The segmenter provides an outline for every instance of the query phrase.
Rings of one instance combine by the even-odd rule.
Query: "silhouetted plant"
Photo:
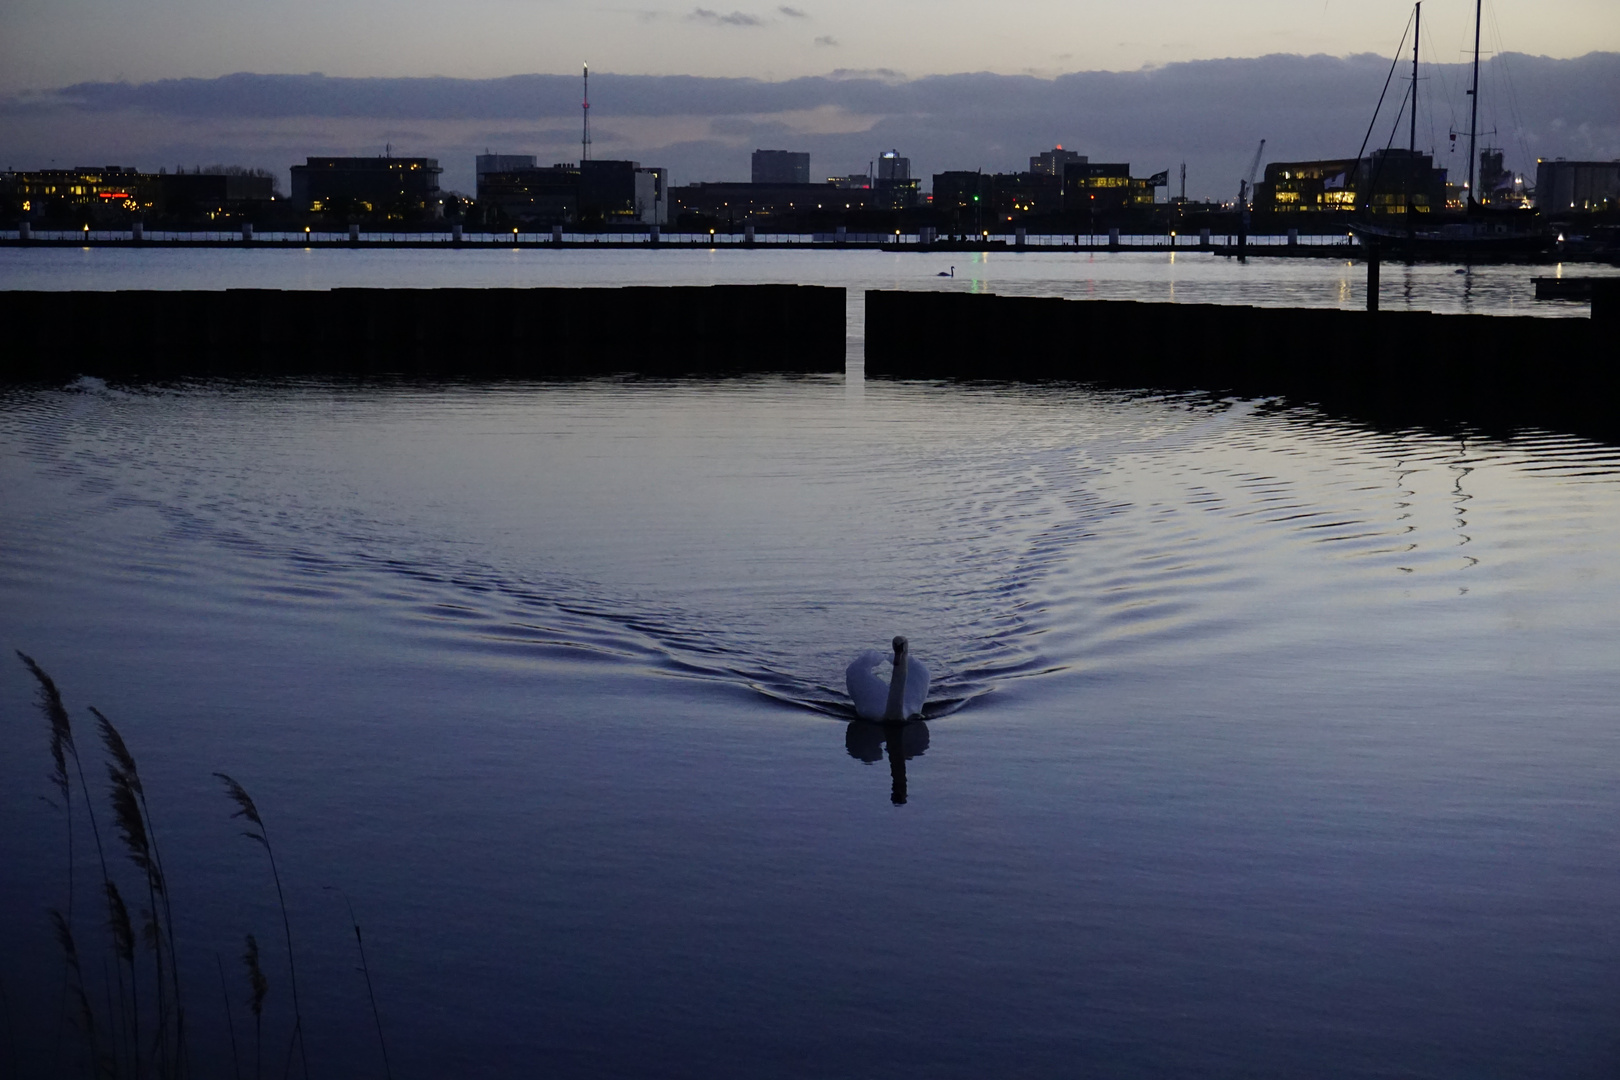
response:
[[[117,914],[111,907],[114,891],[85,774],[73,735],[70,718],[54,680],[28,655],[18,650],[17,654],[39,685],[39,707],[46,717],[51,733],[51,748],[54,770],[50,778],[62,797],[68,832],[68,902],[65,923],[71,935],[74,904],[74,871],[75,855],[71,808],[72,803],[71,784],[66,767],[68,757],[72,758],[91,827],[106,896],[109,904],[109,925],[117,920]],[[118,995],[121,1003],[123,998],[121,969],[118,976]],[[116,1046],[115,1042],[113,1064],[116,1072]]]
[[[225,1008],[227,1024],[232,1054],[233,1074],[236,1080],[241,1080],[240,1059],[233,1016],[230,1003],[230,998],[222,959],[216,950],[216,963],[220,979],[221,993]]]
[[[129,1027],[132,1048],[132,1065],[136,1079],[140,1078],[140,1051],[138,983],[135,971],[135,932],[127,907],[114,882],[108,881],[106,885],[110,911],[109,926],[113,937],[115,958],[127,966],[130,976],[129,992],[130,996]],[[123,992],[121,976],[119,986],[121,997]]]
[[[245,936],[245,949],[242,960],[248,971],[250,994],[250,1008],[254,1016],[255,1028],[255,1080],[262,1080],[262,1017],[263,1003],[268,990],[268,982],[259,963],[259,947],[255,937],[250,933]]]
[[[243,835],[261,844],[267,854],[276,888],[283,923],[289,965],[290,987],[295,1019],[293,1036],[297,1043],[304,1075],[307,1080],[308,1074],[307,1054],[302,1029],[302,1019],[297,986],[295,959],[288,915],[278,869],[264,823],[253,801],[242,785],[223,772],[213,774],[225,784],[228,796],[239,808],[232,817],[240,817],[257,827],[257,831],[244,829]],[[257,951],[255,944],[254,955],[256,961]]]
[[[166,883],[156,851],[154,832],[135,760],[119,733],[104,714],[92,707],[90,711],[97,719],[103,744],[112,760],[107,764],[115,821],[131,860],[145,876],[150,907],[143,913],[142,936],[153,951],[156,974],[157,1044],[161,1072],[178,1074],[184,1042],[184,1027],[177,967],[173,947],[172,916]],[[169,1054],[169,1017],[172,1009],[174,1020],[174,1055]]]
[[[385,1076],[391,1080],[391,1067],[388,1056],[380,1015],[366,957],[361,930],[354,912],[353,906],[346,894],[332,885],[323,887],[337,892],[344,902],[348,911],[356,939],[361,963],[361,968],[366,984],[385,1068]]]
[[[103,1051],[93,1012],[85,985],[77,947],[71,927],[61,911],[53,908],[50,912],[55,928],[58,942],[64,954],[70,976],[66,991],[78,1003],[81,1029],[91,1056],[92,1071],[97,1075],[116,1075],[116,1066]]]

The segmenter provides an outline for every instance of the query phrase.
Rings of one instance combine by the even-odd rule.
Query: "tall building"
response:
[[[1031,157],[1029,172],[1033,174],[1054,177],[1061,181],[1066,166],[1070,164],[1086,165],[1088,158],[1074,151],[1064,150],[1060,145],[1051,150]]]
[[[914,205],[918,200],[920,189],[920,180],[911,176],[909,159],[898,155],[896,150],[882,152],[876,164],[876,178],[877,204],[888,209],[903,209]]]
[[[1538,159],[1535,198],[1537,208],[1547,215],[1620,209],[1620,162],[1548,160]]]
[[[300,211],[352,216],[363,215],[392,220],[438,219],[444,215],[438,180],[442,170],[434,158],[354,157],[308,157],[304,165],[291,168],[291,200]]]
[[[800,184],[809,183],[810,169],[809,164],[810,154],[777,150],[755,150],[752,155],[751,168],[751,182],[757,184]]]

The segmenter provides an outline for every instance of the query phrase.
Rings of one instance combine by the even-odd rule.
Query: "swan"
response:
[[[954,278],[954,266],[952,266],[949,272],[938,272],[937,277],[949,277]]]
[[[892,681],[887,684],[872,671],[889,658],[877,650],[865,650],[846,668],[846,684],[858,717],[871,721],[902,721],[920,717],[929,686],[929,673],[923,664],[910,655],[907,640],[903,635],[893,638]]]

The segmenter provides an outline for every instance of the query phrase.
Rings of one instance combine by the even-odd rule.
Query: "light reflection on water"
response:
[[[1357,1003],[1348,1036],[1375,1048],[1338,1071],[1453,1072],[1518,1050],[1462,1038],[1486,1016],[1599,1056],[1613,1025],[1598,1018],[1620,956],[1578,943],[1613,931],[1614,905],[1589,887],[1615,870],[1615,649],[1620,608],[1620,451],[1545,432],[1504,442],[1363,429],[1276,405],[1040,387],[867,383],[856,377],[441,387],[279,383],[9,392],[0,404],[3,644],[36,653],[75,699],[129,716],[182,821],[213,815],[209,766],[262,778],[309,888],[337,877],[377,922],[402,1042],[435,1071],[508,1075],[542,1059],[569,1074],[647,1075],[676,1054],[714,1074],[984,1074],[1025,1054],[1042,1075],[1074,1060],[1185,1070],[1213,1038],[1239,1073],[1316,1060],[1341,1037],[1319,1014]],[[35,794],[45,755],[18,671],[0,681],[9,732],[6,856],[25,870],[0,893],[17,956],[54,871]],[[844,722],[843,664],[903,631],[935,674],[930,724],[897,731]],[[181,824],[195,851],[193,956],[231,947],[243,891],[225,831]],[[341,1034],[348,998],[326,993],[325,1059],[362,1068],[365,1047]],[[1413,1000],[1432,949],[1472,979]],[[703,1040],[750,1027],[761,1011],[774,1021],[716,1057]],[[886,985],[915,996],[927,1018],[887,1015]],[[1018,1049],[1000,1042],[1016,994],[1025,1008]],[[337,985],[348,963],[336,922],[327,971]],[[1554,1073],[1578,1073],[1587,1058],[1529,1055]],[[626,1008],[633,1033],[602,1049]]]

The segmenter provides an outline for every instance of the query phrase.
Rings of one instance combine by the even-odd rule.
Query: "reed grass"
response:
[[[268,989],[268,982],[263,973],[259,960],[260,952],[255,936],[250,933],[245,936],[245,949],[242,960],[248,972],[250,992],[250,1009],[255,1019],[255,1080],[262,1080],[262,1017],[263,1005]]]
[[[361,970],[365,979],[387,1080],[392,1080],[391,1066],[388,1055],[381,1019],[367,960],[360,926],[355,915],[353,906],[346,893],[334,886],[329,885],[324,888],[338,893],[346,905],[356,940],[361,963]]]
[[[308,1078],[308,1065],[299,1000],[293,944],[284,893],[273,851],[264,822],[248,792],[233,778],[222,772],[215,772],[215,776],[225,785],[228,797],[239,807],[232,817],[240,817],[258,829],[243,830],[243,835],[262,845],[267,855],[275,884],[283,922],[289,969],[289,982],[294,1012],[294,1037],[298,1047],[305,1080]]]
[[[233,1074],[235,1080],[241,1080],[240,1058],[229,993],[221,955],[216,951],[215,956],[220,979],[221,997],[224,1004],[232,1054]]]
[[[64,815],[67,844],[67,893],[65,905],[48,910],[65,966],[52,1075],[76,1075],[83,1065],[63,1068],[63,1036],[70,1028],[79,1031],[91,1076],[118,1079],[127,1071],[139,1080],[150,1070],[155,1080],[183,1080],[191,1069],[171,895],[146,794],[134,755],[113,722],[91,706],[104,754],[113,827],[130,861],[143,878],[145,905],[136,910],[115,878],[100,832],[95,806],[69,714],[57,684],[30,656],[16,653],[38,685],[38,706],[47,721],[52,768],[48,777],[57,797],[43,800]],[[74,802],[82,797],[102,876],[106,941],[90,959],[105,995],[106,1024],[99,1023],[85,964],[75,926],[77,853]],[[226,773],[216,773],[239,817],[251,826],[242,833],[262,846],[269,862],[283,925],[293,1018],[283,1075],[290,1073],[295,1046],[306,1080],[309,1070],[290,919],[279,868],[263,817],[244,787]],[[242,960],[248,975],[249,1006],[254,1020],[254,1078],[262,1080],[263,1010],[269,986],[256,937],[247,933]],[[386,1076],[391,1080],[391,1064],[361,928],[347,895],[343,895],[355,937]],[[223,959],[215,952],[236,1080],[241,1080],[242,1066]],[[12,1074],[18,1075],[16,1042],[8,1002],[0,989]],[[142,993],[143,952],[151,953],[150,993]]]

